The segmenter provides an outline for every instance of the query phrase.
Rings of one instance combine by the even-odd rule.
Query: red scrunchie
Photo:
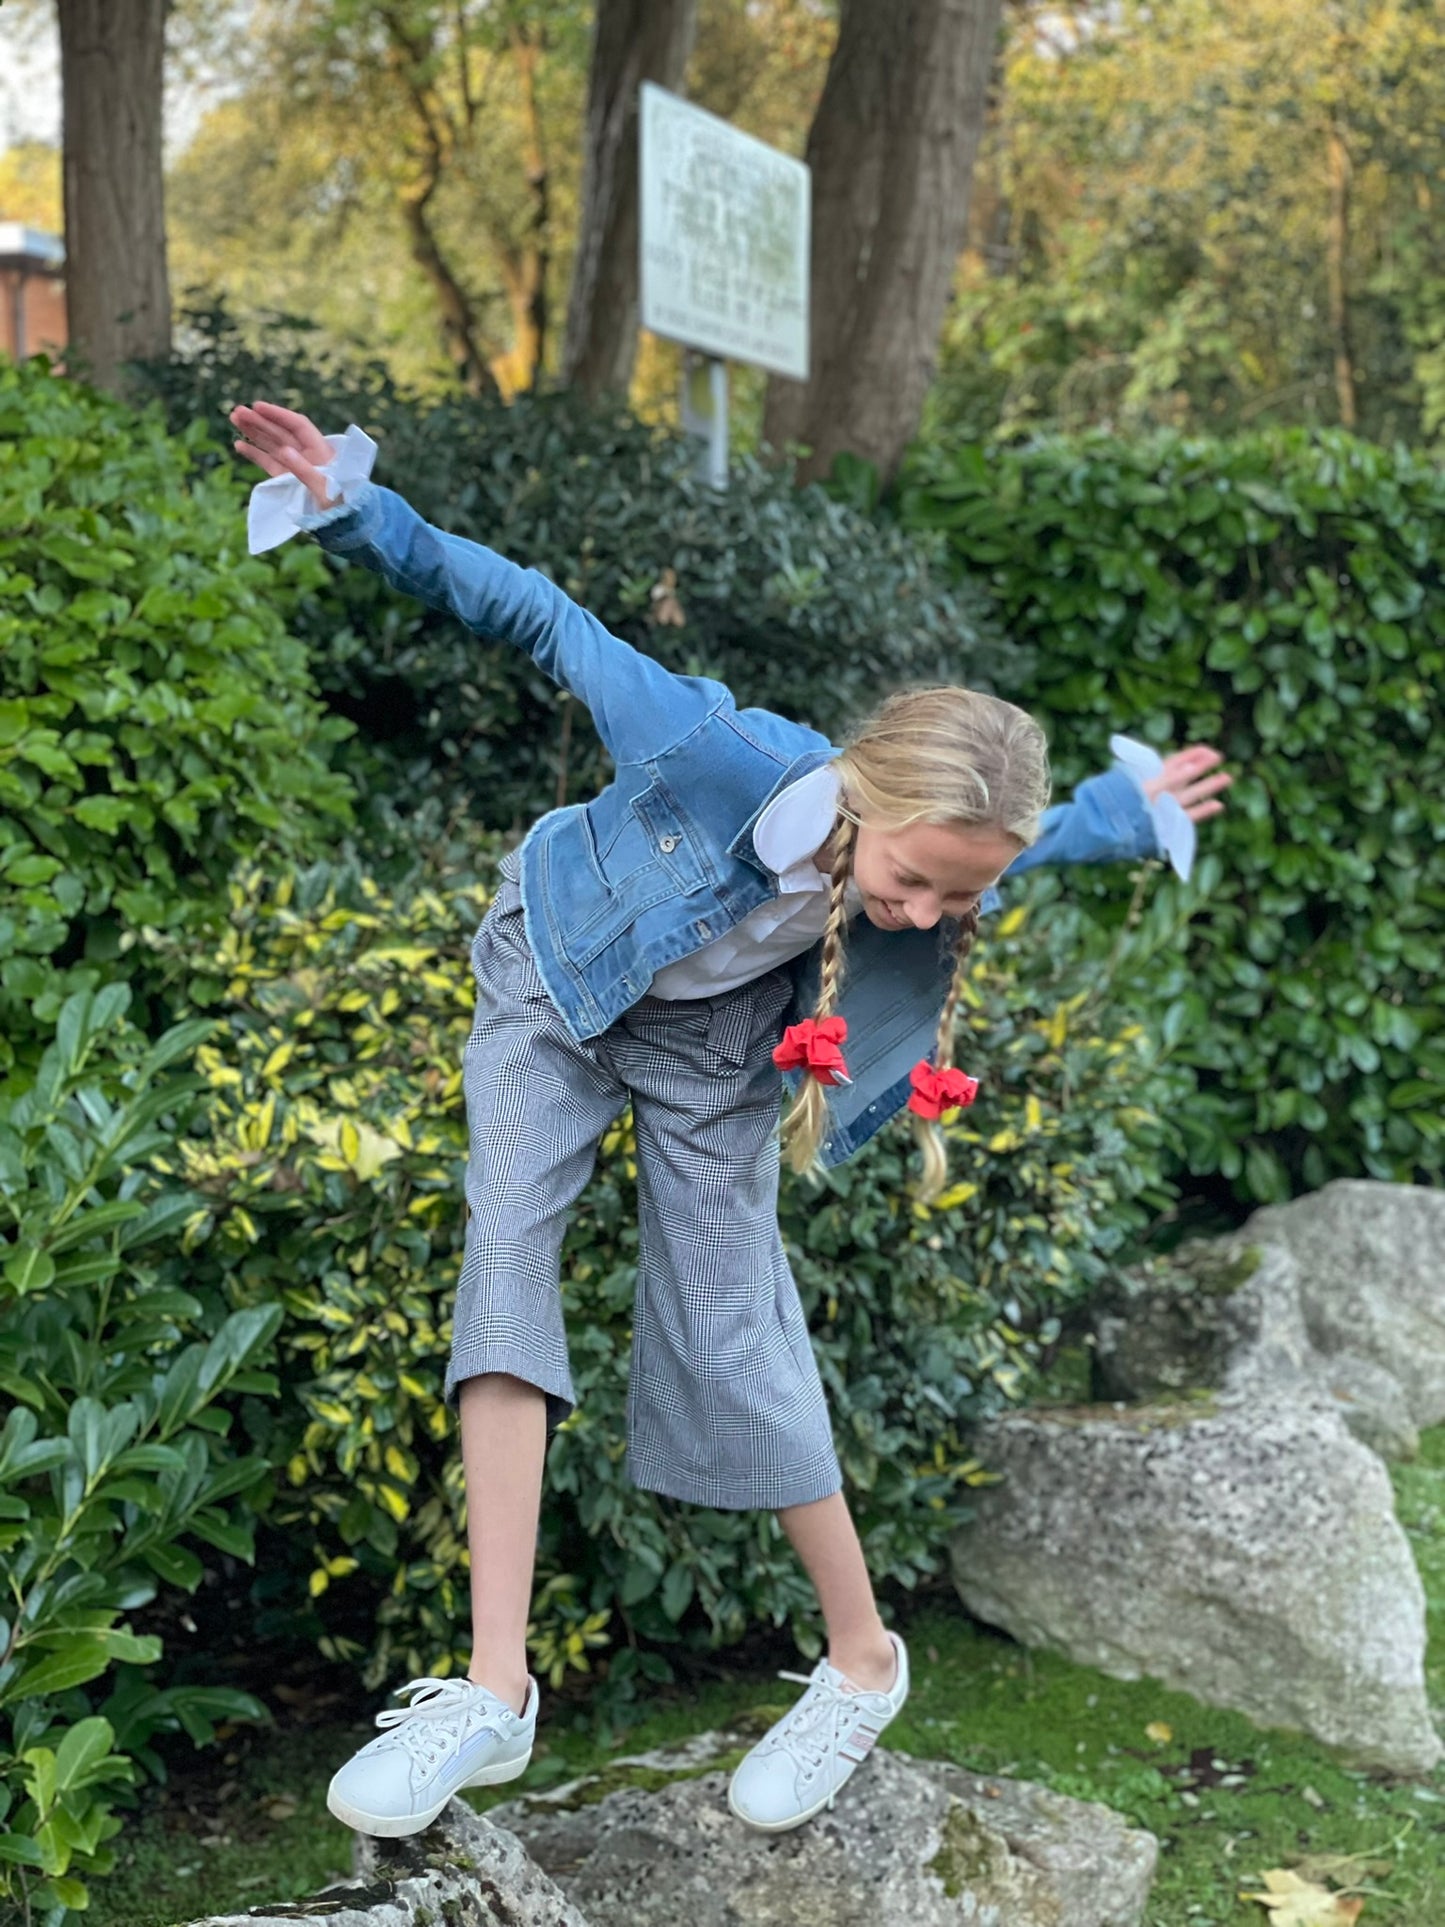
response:
[[[936,1069],[925,1061],[919,1061],[909,1074],[913,1092],[908,1101],[908,1109],[927,1119],[938,1119],[943,1113],[972,1104],[977,1094],[979,1080],[953,1068]]]
[[[773,1061],[781,1069],[802,1069],[826,1086],[850,1082],[841,1049],[847,1031],[846,1020],[838,1015],[818,1020],[810,1018],[785,1029],[782,1040],[773,1052]]]

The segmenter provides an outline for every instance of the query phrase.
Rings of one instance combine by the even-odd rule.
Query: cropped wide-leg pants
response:
[[[569,1211],[592,1173],[600,1139],[630,1100],[635,1125],[640,1236],[628,1402],[628,1470],[638,1487],[723,1509],[774,1509],[825,1498],[842,1486],[822,1386],[777,1221],[779,1074],[771,1059],[791,996],[791,976],[781,968],[717,997],[674,1002],[646,995],[603,1034],[582,1044],[570,1035],[542,983],[527,941],[514,856],[472,947],[479,1000],[463,1066],[469,1137],[466,1242],[455,1314],[447,1394],[472,1375],[504,1372],[542,1389],[555,1425],[574,1405],[560,1282],[560,1249]]]

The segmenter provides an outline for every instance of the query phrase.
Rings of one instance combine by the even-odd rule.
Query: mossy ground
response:
[[[1445,1769],[1425,1785],[1343,1768],[1320,1746],[1286,1733],[1262,1733],[1236,1715],[1207,1708],[1149,1681],[1121,1683],[1050,1654],[1026,1652],[935,1598],[905,1616],[916,1673],[913,1696],[887,1742],[915,1755],[954,1759],[975,1770],[1037,1780],[1074,1796],[1103,1802],[1158,1835],[1163,1849],[1145,1927],[1267,1927],[1265,1909],[1239,1898],[1268,1868],[1296,1866],[1309,1855],[1361,1855],[1388,1868],[1369,1875],[1361,1927],[1445,1927]],[[89,1919],[102,1927],[158,1927],[303,1895],[341,1876],[349,1864],[350,1838],[324,1811],[327,1774],[369,1731],[360,1705],[356,1717],[237,1738],[226,1751],[175,1759],[171,1787],[151,1792],[121,1838],[116,1875],[95,1884]],[[794,1690],[765,1673],[738,1673],[678,1694],[660,1695],[620,1749],[553,1721],[539,1750],[536,1779],[560,1778],[614,1764],[617,1750],[639,1751],[788,1704]],[[1426,1435],[1420,1461],[1394,1470],[1399,1513],[1411,1535],[1431,1605],[1429,1690],[1438,1717],[1445,1716],[1445,1427]]]

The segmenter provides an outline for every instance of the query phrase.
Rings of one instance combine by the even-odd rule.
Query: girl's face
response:
[[[895,831],[858,827],[852,869],[869,921],[881,929],[931,929],[943,918],[964,915],[1025,847],[1019,841],[994,827],[920,823]]]

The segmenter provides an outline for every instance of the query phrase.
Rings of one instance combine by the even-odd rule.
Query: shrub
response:
[[[49,373],[39,361],[18,368],[0,363],[0,1068],[38,1052],[67,994],[97,984],[141,926],[191,923],[240,857],[304,858],[348,820],[347,784],[327,764],[345,724],[319,710],[301,644],[286,635],[281,613],[303,584],[324,579],[324,564],[299,548],[273,568],[246,558],[240,479],[199,463],[200,431],[169,438],[157,408],[142,414]]]
[[[87,1905],[85,1878],[110,1869],[116,1793],[134,1781],[137,1762],[159,1770],[149,1743],[155,1733],[182,1729],[200,1743],[218,1718],[263,1717],[256,1701],[236,1691],[156,1682],[162,1642],[127,1623],[163,1586],[194,1589],[203,1569],[190,1541],[249,1557],[252,1525],[238,1503],[266,1483],[269,1464],[233,1441],[225,1400],[270,1392],[275,1382],[253,1365],[280,1323],[276,1307],[238,1311],[158,1281],[158,1262],[197,1202],[176,1187],[140,1176],[138,1166],[162,1160],[195,1082],[162,1075],[195,1048],[204,1023],[175,1027],[150,1048],[120,1025],[129,993],[114,985],[66,999],[32,1085],[0,1084],[0,1386],[10,1407],[0,1438],[0,1711],[0,1898],[48,1919]]]
[[[277,331],[267,358],[249,355],[223,313],[191,316],[195,354],[152,373],[178,430],[204,420],[222,433],[230,406],[259,394],[304,410],[330,431],[355,418],[381,441],[377,475],[437,525],[543,569],[612,629],[678,670],[718,675],[744,705],[759,704],[835,733],[894,684],[908,680],[1017,680],[1027,665],[990,632],[978,596],[944,583],[933,542],[882,527],[816,488],[796,489],[786,473],[740,458],[721,496],[695,478],[690,445],[620,409],[590,410],[574,395],[527,396],[508,406],[465,397],[424,403],[397,392],[381,368],[313,364],[305,341]],[[606,760],[587,716],[517,652],[484,646],[457,625],[395,594],[364,569],[336,565],[325,589],[305,601],[296,619],[333,703],[361,726],[362,789],[411,802],[427,794],[493,828],[522,824],[559,802],[593,794],[607,778]]]
[[[1333,433],[1271,432],[1223,442],[1163,435],[1136,444],[1103,437],[1045,441],[1019,450],[924,447],[912,461],[900,503],[907,524],[945,533],[959,564],[988,581],[1012,629],[1035,646],[1038,669],[1022,697],[1053,719],[1059,772],[1068,779],[1099,755],[1110,730],[1122,726],[1162,744],[1200,737],[1220,744],[1237,776],[1226,815],[1208,829],[1219,862],[1209,917],[1190,931],[1190,983],[1170,1001],[1166,1021],[1181,1057],[1199,1069],[1200,1091],[1179,1121],[1192,1171],[1224,1173],[1244,1198],[1277,1199],[1342,1174],[1437,1182],[1445,1168],[1445,1001],[1438,936],[1445,889],[1445,476],[1426,460]],[[1103,915],[1118,900],[1099,885]]]
[[[240,878],[223,944],[206,966],[225,987],[217,1033],[198,1058],[212,1091],[209,1134],[185,1146],[185,1177],[208,1201],[188,1265],[246,1306],[282,1304],[283,1401],[266,1450],[288,1466],[275,1514],[310,1557],[309,1582],[328,1654],[364,1660],[367,1681],[454,1664],[467,1621],[460,1463],[441,1396],[460,1241],[465,1133],[459,1064],[473,999],[464,938],[483,902],[470,891],[389,900],[364,880],[319,870],[294,879]],[[979,950],[964,1016],[968,1063],[985,1077],[985,1098],[954,1133],[958,1183],[932,1212],[909,1204],[910,1136],[896,1125],[819,1191],[785,1177],[781,1220],[817,1343],[849,1485],[875,1575],[906,1586],[933,1569],[976,1467],[966,1451],[967,1422],[1022,1394],[1061,1317],[1172,1195],[1159,1176],[1168,1116],[1182,1083],[1121,1005],[1132,946],[1178,946],[1155,911],[1110,954],[1080,952],[1089,927],[1046,878],[1034,886],[1040,911],[1011,910]],[[633,1492],[622,1473],[626,1378],[637,1239],[632,1139],[626,1117],[610,1134],[563,1248],[570,1340],[580,1402],[550,1449],[534,1654],[554,1677],[625,1633],[629,1643],[609,1663],[614,1691],[662,1661],[632,1639],[734,1641],[753,1621],[794,1622],[803,1644],[817,1643],[812,1596],[772,1519],[697,1510]]]

